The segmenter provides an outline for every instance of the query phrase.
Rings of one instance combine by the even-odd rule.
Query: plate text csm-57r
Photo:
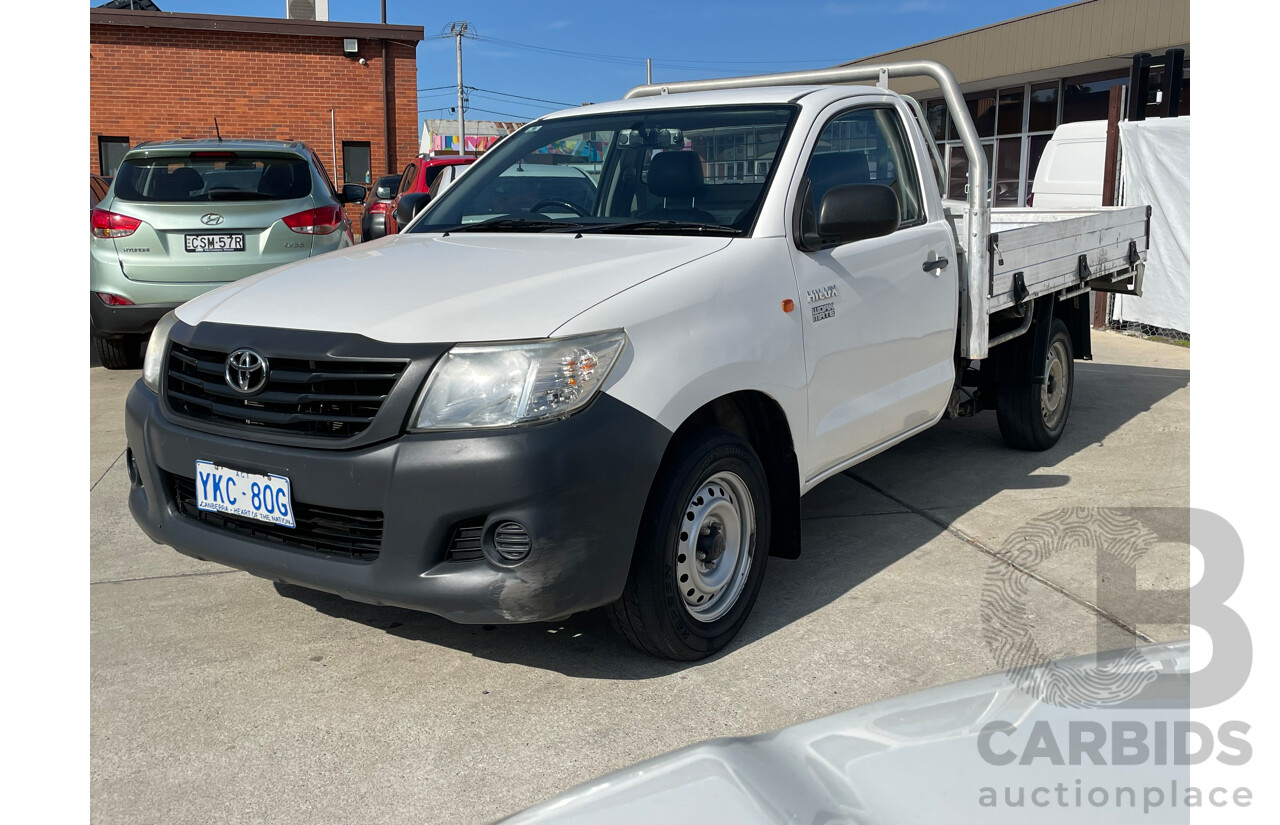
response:
[[[185,234],[185,251],[190,253],[201,252],[236,252],[245,251],[245,236],[241,233],[200,233],[200,234]]]

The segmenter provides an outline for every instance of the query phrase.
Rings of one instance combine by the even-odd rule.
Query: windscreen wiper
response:
[[[250,190],[226,189],[228,190],[211,190],[206,193],[206,197],[208,201],[223,200],[267,200],[276,199],[273,195]]]
[[[502,217],[498,217],[473,223],[462,224],[446,228],[444,234],[468,231],[500,231],[539,232],[554,229],[578,229],[584,225],[579,223],[538,219],[533,219]]]
[[[620,233],[669,230],[688,231],[709,234],[734,236],[743,234],[743,230],[728,226],[670,219],[650,219],[612,224],[596,224],[584,227],[578,232],[587,233]]]

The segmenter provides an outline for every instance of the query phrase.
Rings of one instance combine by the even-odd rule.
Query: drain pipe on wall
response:
[[[389,97],[389,88],[387,58],[387,41],[384,37],[381,41],[382,53],[381,57],[382,73],[382,102],[385,172],[390,175],[394,170],[392,154],[390,118],[388,101]],[[386,0],[381,1],[381,23],[385,26],[387,22],[386,13]]]
[[[336,189],[337,183],[337,174],[338,168],[336,150],[336,125],[334,109],[330,109],[331,121],[331,145],[333,168],[334,184]]]
[[[393,165],[389,105],[387,54],[387,41],[382,39],[382,103],[385,170],[389,175],[393,170]]]

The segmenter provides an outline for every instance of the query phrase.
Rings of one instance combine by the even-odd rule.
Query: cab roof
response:
[[[839,85],[811,85],[807,86],[765,86],[737,89],[678,93],[611,101],[563,110],[546,115],[542,120],[593,114],[609,114],[627,111],[726,105],[773,105],[791,103],[815,103],[820,106],[832,99],[869,94],[885,94],[887,90],[865,86]]]

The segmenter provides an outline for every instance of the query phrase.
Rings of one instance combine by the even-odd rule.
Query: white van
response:
[[[1100,207],[1102,202],[1107,120],[1065,123],[1058,127],[1044,150],[1033,181],[1030,206],[1040,209],[1063,209]]]

